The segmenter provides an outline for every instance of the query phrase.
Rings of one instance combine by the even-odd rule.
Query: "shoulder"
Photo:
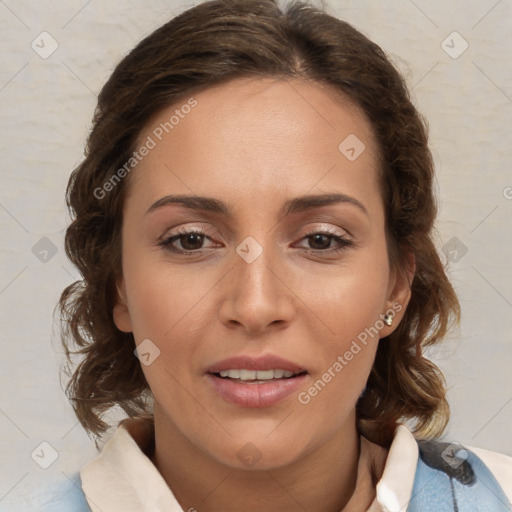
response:
[[[473,510],[474,505],[478,504],[479,510],[512,511],[512,458],[500,453],[469,447],[456,442],[444,442],[437,440],[417,440],[419,454],[409,512],[426,510],[451,511]]]
[[[77,472],[70,476],[70,480],[66,486],[58,491],[53,496],[38,512],[66,512],[70,511],[77,512],[89,512],[91,511],[82,488],[79,472]]]
[[[12,512],[25,512],[29,510],[33,512],[91,512],[84,493],[82,489],[79,473],[75,473],[58,482],[52,482],[44,487],[38,487],[25,494],[18,494],[14,499],[5,498],[0,505],[0,510]]]
[[[509,501],[512,502],[512,457],[498,452],[470,446],[467,446],[467,449],[474,453],[491,471],[504,491],[507,496]]]

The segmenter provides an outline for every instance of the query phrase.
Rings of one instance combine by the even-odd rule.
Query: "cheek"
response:
[[[328,264],[312,261],[288,268],[280,277],[288,286],[275,286],[295,306],[295,322],[309,324],[312,329],[312,323],[323,324],[324,335],[318,337],[329,341],[323,348],[324,353],[331,354],[342,349],[364,329],[373,326],[382,312],[388,281],[388,265],[385,249],[385,241],[377,241],[372,245],[347,254],[346,258],[334,264]],[[195,267],[194,271],[189,264],[170,264],[155,248],[150,251],[128,244],[124,249],[123,270],[125,277],[128,302],[134,335],[137,343],[146,338],[157,340],[166,347],[179,339],[176,349],[179,353],[181,347],[186,346],[190,352],[194,346],[194,335],[215,319],[217,291],[223,288],[225,269],[218,271],[213,267]]]
[[[314,312],[318,314],[319,318],[329,329],[332,335],[337,336],[340,341],[353,337],[366,328],[374,325],[384,311],[389,281],[389,274],[388,261],[386,255],[380,247],[369,247],[351,254],[341,265],[332,266],[329,270],[319,271],[304,275],[296,282],[300,289],[300,295]]]
[[[297,396],[304,418],[314,417],[321,418],[326,430],[333,432],[344,422],[349,411],[353,410],[365,386],[372,367],[379,341],[379,331],[383,326],[380,316],[383,312],[382,308],[387,284],[385,268],[377,265],[374,269],[361,274],[351,272],[329,280],[329,286],[320,287],[317,281],[317,287],[324,290],[322,294],[309,303],[310,308],[319,312],[320,321],[330,329],[322,329],[323,336],[318,336],[317,331],[312,333],[316,346],[315,352],[319,355],[316,371],[311,377],[309,385]]]
[[[320,380],[316,389],[312,389],[312,397],[321,394],[323,398],[317,400],[317,407],[328,409],[329,404],[340,403],[346,400],[354,403],[364,387],[374,359],[379,340],[379,332],[384,326],[381,316],[385,311],[389,274],[388,262],[384,242],[355,253],[347,263],[333,268],[332,272],[323,274],[319,273],[301,280],[301,295],[308,298],[306,305],[317,314],[322,334],[312,333],[317,349],[317,353],[321,355],[321,363],[315,378]],[[315,291],[308,295],[307,289]]]
[[[135,339],[148,337],[163,340],[172,335],[173,331],[178,330],[190,325],[190,315],[205,292],[204,273],[186,271],[186,266],[171,265],[164,260],[158,249],[149,250],[142,248],[132,247],[127,244],[123,265],[128,303]]]
[[[155,396],[169,388],[180,387],[171,377],[180,375],[180,381],[190,379],[198,370],[194,365],[197,361],[197,355],[201,348],[201,341],[205,337],[197,335],[205,325],[214,320],[211,309],[207,311],[208,303],[206,294],[218,280],[212,279],[211,284],[208,273],[187,271],[186,266],[169,265],[154,251],[144,253],[134,248],[127,252],[123,267],[125,274],[126,289],[133,333],[137,344],[148,338],[159,349],[158,357],[151,365],[143,365],[142,369]]]

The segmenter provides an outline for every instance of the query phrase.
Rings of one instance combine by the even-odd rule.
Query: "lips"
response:
[[[285,371],[296,373],[300,373],[307,370],[302,366],[274,355],[266,355],[255,358],[248,356],[239,356],[226,359],[214,364],[207,369],[207,373],[220,373],[221,371],[242,369],[258,371],[273,370],[281,369]]]
[[[307,370],[300,365],[274,355],[267,355],[256,358],[248,356],[239,356],[223,360],[209,367],[206,373],[207,379],[214,391],[227,402],[243,407],[259,408],[268,407],[275,405],[298,390],[309,377]]]

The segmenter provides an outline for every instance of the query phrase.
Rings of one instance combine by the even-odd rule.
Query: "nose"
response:
[[[294,313],[294,299],[293,286],[290,282],[290,274],[285,271],[285,265],[275,252],[267,248],[270,244],[266,244],[261,254],[251,263],[235,252],[234,257],[234,267],[227,277],[223,292],[223,298],[219,313],[222,323],[231,329],[238,329],[252,334],[265,333],[270,329],[285,328],[290,322]]]

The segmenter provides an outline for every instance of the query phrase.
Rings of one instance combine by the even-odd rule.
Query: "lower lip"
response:
[[[245,383],[242,381],[219,377],[213,374],[207,374],[207,378],[212,384],[217,393],[227,401],[242,407],[261,408],[273,406],[285,398],[298,390],[304,383],[308,377],[307,373],[295,377],[284,379],[278,379],[263,383]]]

